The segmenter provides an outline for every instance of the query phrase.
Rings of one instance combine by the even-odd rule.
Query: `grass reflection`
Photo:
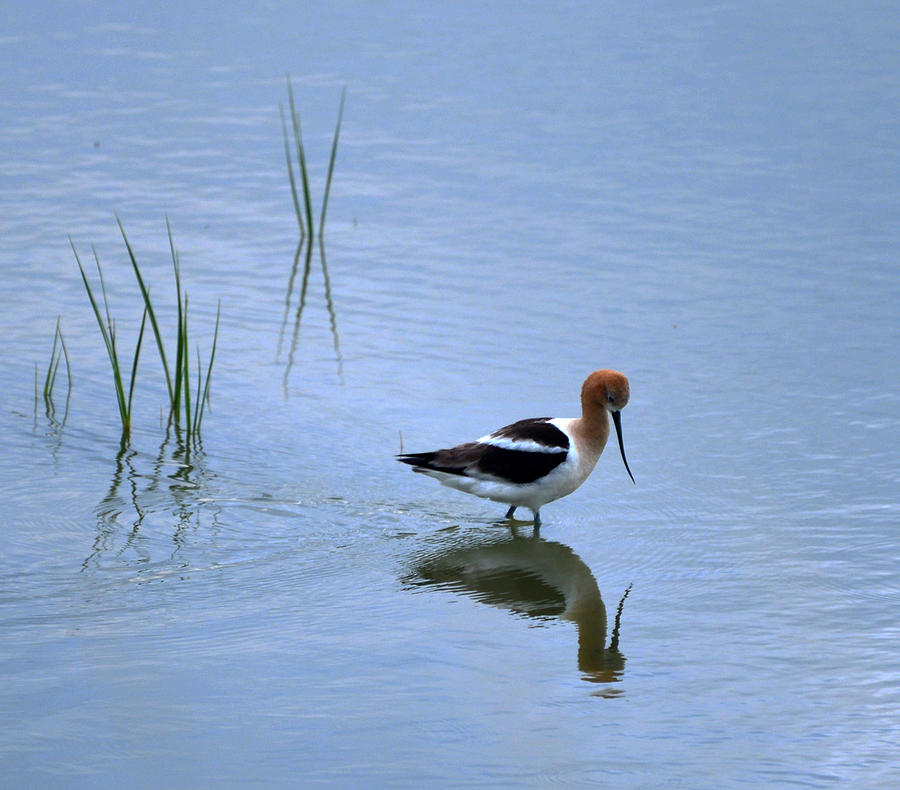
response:
[[[189,535],[199,526],[205,493],[214,476],[207,467],[205,454],[196,438],[177,428],[170,428],[154,456],[139,452],[123,441],[115,457],[114,467],[108,490],[96,508],[96,535],[90,552],[81,565],[83,571],[100,568],[108,557],[126,563],[172,562],[188,543]],[[155,522],[162,520],[164,532],[155,529]],[[160,557],[159,546],[165,546],[165,558]]]
[[[286,393],[298,346],[303,312],[306,305],[312,264],[313,240],[301,238],[296,250],[286,292],[284,313],[280,330],[276,358],[280,359],[293,302],[295,283],[301,257],[303,258],[303,268],[296,309],[294,314],[290,348],[283,378],[283,386]],[[321,237],[318,241],[319,257],[324,287],[324,293],[339,380],[343,383],[343,366],[335,307],[333,301],[325,251],[324,241]]]

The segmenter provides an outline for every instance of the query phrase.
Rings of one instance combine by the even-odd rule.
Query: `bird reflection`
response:
[[[544,540],[538,534],[523,538],[514,533],[502,538],[469,537],[421,556],[413,563],[413,571],[405,581],[412,586],[430,585],[470,595],[481,602],[532,618],[543,619],[558,618],[575,622],[578,637],[577,664],[585,680],[600,683],[613,683],[621,680],[626,659],[619,650],[619,634],[622,609],[630,587],[625,592],[619,604],[610,641],[607,646],[607,612],[597,583],[591,571],[570,547],[558,542]]]

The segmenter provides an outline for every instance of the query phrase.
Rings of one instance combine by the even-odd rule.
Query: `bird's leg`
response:
[[[533,519],[534,529],[535,533],[539,531],[541,525],[541,521],[540,516],[538,510],[534,510],[533,513],[534,518]]]
[[[517,506],[513,505],[512,504],[506,513],[505,518],[508,519],[512,519],[514,515]]]

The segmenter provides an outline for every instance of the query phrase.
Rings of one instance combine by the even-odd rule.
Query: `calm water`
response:
[[[897,113],[900,19],[895,3],[519,4],[269,4],[242,11],[195,3],[185,10],[33,3],[8,10],[0,41],[0,343],[0,423],[5,451],[0,457],[0,769],[5,787],[785,787],[885,788],[900,783],[899,448],[900,444]],[[500,524],[503,507],[446,490],[393,462],[392,454],[470,439],[522,416],[575,416],[581,380],[598,366],[623,369],[633,386],[623,422],[634,487],[612,447],[582,490],[545,508],[541,538]],[[159,425],[164,396],[155,349],[147,345],[140,367],[133,442],[122,451],[108,367],[65,234],[87,259],[96,244],[123,347],[133,344],[140,318],[137,293],[113,216],[121,216],[167,320],[174,308],[164,215],[169,215],[190,299],[195,337],[206,354],[218,298],[224,316],[201,448],[187,449]],[[321,193],[341,87],[349,91],[324,244],[311,257],[300,323],[296,323],[304,265],[288,290],[298,237],[284,161],[278,106],[286,101],[284,72],[292,73],[317,200]],[[71,399],[58,382],[55,412],[34,404],[34,363],[45,365],[59,314],[72,365]]]

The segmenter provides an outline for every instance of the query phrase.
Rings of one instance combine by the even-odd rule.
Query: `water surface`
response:
[[[15,15],[0,40],[0,176],[1,355],[0,560],[0,771],[11,787],[363,786],[887,787],[897,783],[898,733],[898,366],[897,13],[891,4],[655,4],[627,9],[604,4],[449,6],[398,3],[300,8],[273,2],[252,10],[37,5]],[[580,491],[544,509],[541,536],[502,523],[503,507],[443,489],[394,462],[391,455],[463,441],[525,416],[575,416],[581,380],[596,367],[618,367],[630,377],[633,397],[622,417],[634,487],[613,447]],[[224,315],[202,445],[187,446],[159,418],[165,393],[152,345],[142,355],[131,445],[121,448],[109,371],[66,235],[89,261],[91,244],[102,261],[121,343],[133,343],[140,319],[139,296],[114,222],[121,217],[167,319],[175,312],[164,216],[172,222],[198,343],[207,354],[218,298]],[[278,104],[286,102],[285,72],[292,73],[316,198],[321,195],[340,93],[349,90],[323,249],[313,249],[298,323],[306,251],[288,291],[299,238],[284,162]],[[74,373],[67,412],[63,387],[51,411],[33,399],[35,361],[45,366],[59,314]]]

